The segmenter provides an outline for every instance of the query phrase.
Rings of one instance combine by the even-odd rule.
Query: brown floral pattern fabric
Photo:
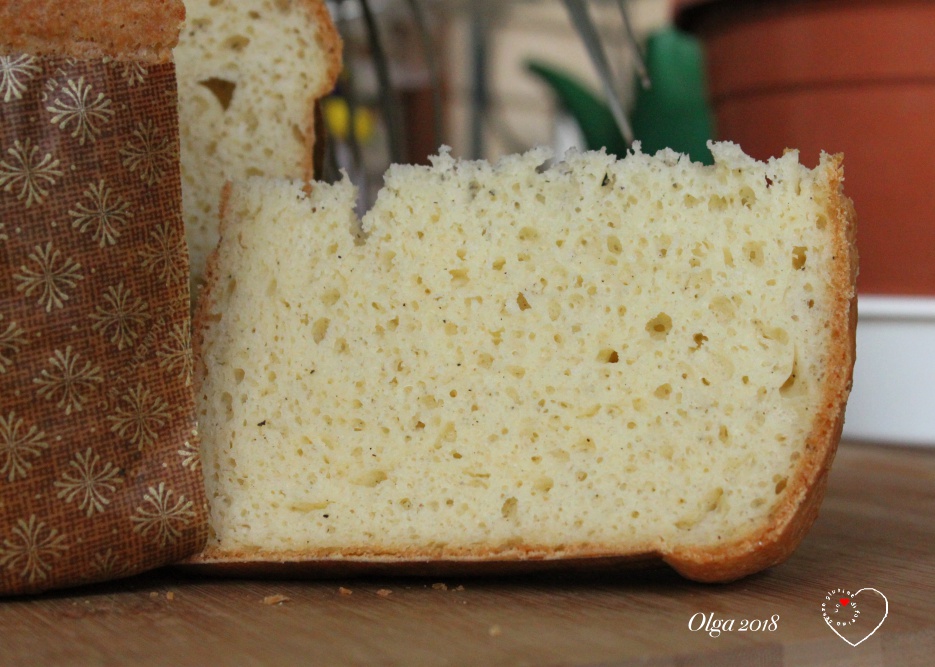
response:
[[[189,315],[188,262],[181,216],[175,65],[14,55],[0,55],[0,594],[31,592],[128,575],[184,558],[200,549],[206,537],[205,503],[194,423]]]

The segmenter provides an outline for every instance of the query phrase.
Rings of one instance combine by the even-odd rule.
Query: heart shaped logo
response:
[[[865,641],[879,629],[888,615],[888,598],[876,589],[867,587],[858,590],[854,593],[841,589],[830,591],[822,604],[822,614],[830,629],[853,648]],[[868,593],[858,603],[857,598],[864,592]],[[871,629],[870,626],[876,618],[880,618]]]

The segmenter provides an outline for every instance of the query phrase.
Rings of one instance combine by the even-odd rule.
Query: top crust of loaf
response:
[[[323,79],[325,83],[320,90],[314,92],[315,97],[322,97],[329,93],[337,80],[343,66],[342,50],[343,42],[332,20],[331,16],[325,3],[309,0],[307,4],[309,12],[314,18],[316,23],[319,27],[318,40],[321,47],[327,54],[328,68]],[[307,163],[307,179],[313,178],[312,165]]]
[[[855,287],[857,271],[856,218],[852,203],[843,193],[842,157],[823,155],[818,171],[822,180],[816,184],[815,199],[822,201],[823,215],[828,220],[831,263],[827,277],[830,298],[827,333],[828,346],[820,382],[823,388],[820,400],[814,403],[810,430],[782,500],[773,507],[768,520],[759,529],[712,546],[673,545],[663,546],[632,545],[628,551],[615,544],[590,544],[581,549],[567,548],[560,553],[519,546],[512,550],[480,548],[440,554],[402,552],[318,551],[264,551],[260,549],[209,549],[193,561],[227,573],[268,573],[297,574],[305,571],[320,574],[401,572],[405,573],[468,572],[490,573],[550,569],[558,558],[572,568],[614,566],[645,562],[646,558],[662,560],[686,577],[699,581],[720,582],[735,580],[786,560],[800,543],[817,516],[840,435],[854,366],[857,304]],[[197,384],[202,382],[206,371],[201,353],[219,278],[218,255],[209,260],[208,285],[196,316],[194,337]],[[711,146],[722,168],[742,169],[753,162],[731,143]],[[230,187],[222,200],[222,218],[227,222]],[[407,167],[396,167],[387,180],[403,175]],[[435,166],[448,164],[450,158],[441,155]],[[677,156],[662,154],[658,157],[675,160]]]
[[[24,52],[34,54],[50,54],[83,58],[93,58],[105,56],[157,63],[171,61],[172,49],[177,44],[180,25],[186,14],[182,0],[31,0],[27,2],[16,0],[0,0],[0,53]]]

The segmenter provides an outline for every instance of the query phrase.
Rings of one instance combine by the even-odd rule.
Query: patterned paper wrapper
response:
[[[126,576],[178,560],[201,549],[207,527],[192,394],[187,251],[181,217],[175,65],[12,54],[0,57],[0,595],[33,592]]]

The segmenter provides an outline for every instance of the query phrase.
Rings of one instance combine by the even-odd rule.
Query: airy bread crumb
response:
[[[659,554],[689,577],[726,581],[787,558],[813,520],[840,431],[853,362],[853,302],[856,265],[851,204],[841,193],[840,159],[825,155],[814,171],[800,165],[795,152],[762,164],[730,144],[713,144],[716,165],[706,168],[672,152],[615,158],[602,153],[575,154],[547,169],[542,150],[489,163],[456,161],[444,152],[429,167],[393,166],[374,208],[359,222],[354,215],[355,188],[347,181],[304,192],[300,184],[260,179],[233,184],[225,209],[223,233],[198,316],[199,415],[213,532],[208,558],[417,561],[542,559]]]

